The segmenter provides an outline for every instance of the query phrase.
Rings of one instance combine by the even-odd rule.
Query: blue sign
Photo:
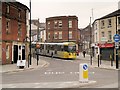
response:
[[[83,65],[83,69],[86,70],[88,69],[88,65],[84,64],[86,65]]]
[[[119,42],[120,38],[120,36],[117,34],[115,34],[113,38],[115,42]]]

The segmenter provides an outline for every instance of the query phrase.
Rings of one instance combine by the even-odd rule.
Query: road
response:
[[[58,87],[62,88],[71,86],[73,85],[77,87],[78,88],[97,88],[103,87],[104,88],[117,88],[118,86],[118,71],[116,70],[112,70],[104,69],[89,67],[89,81],[94,82],[96,83],[93,83],[85,85],[80,85],[78,84],[79,78],[79,64],[82,63],[87,63],[86,61],[80,60],[63,60],[61,59],[48,57],[40,56],[41,59],[46,61],[50,63],[46,66],[46,67],[34,69],[29,70],[25,71],[16,72],[4,73],[2,74],[2,78],[3,88],[53,88]]]

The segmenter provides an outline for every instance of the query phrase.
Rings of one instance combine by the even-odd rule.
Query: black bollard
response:
[[[99,54],[98,56],[98,68],[99,66]]]
[[[101,64],[101,54],[99,60],[100,58],[100,66]]]

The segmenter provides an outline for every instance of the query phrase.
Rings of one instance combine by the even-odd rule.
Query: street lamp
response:
[[[90,19],[90,63],[92,66],[92,49],[91,45],[92,41],[92,35],[91,22],[91,16]]]
[[[30,1],[29,5],[30,3],[30,23],[29,21],[30,27],[29,35],[30,39],[30,43],[29,47],[30,51],[29,54],[30,64],[31,66],[31,0]],[[28,59],[28,61],[29,61],[29,60]]]
[[[120,68],[119,67],[118,56],[118,48],[116,48],[116,69]],[[116,35],[118,33],[117,28],[117,13],[116,16]]]

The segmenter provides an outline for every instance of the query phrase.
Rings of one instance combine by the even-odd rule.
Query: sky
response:
[[[44,22],[45,23],[46,18],[50,17],[59,16],[70,16],[74,15],[78,17],[78,27],[81,28],[85,28],[88,24],[89,26],[90,21],[90,17],[92,17],[92,18],[91,22],[95,21],[94,20],[104,16],[118,9],[118,3],[120,0],[31,0],[31,13],[32,15],[31,14],[32,19],[38,19],[39,17],[40,22]],[[16,0],[24,4],[29,7],[29,2],[30,0]]]

